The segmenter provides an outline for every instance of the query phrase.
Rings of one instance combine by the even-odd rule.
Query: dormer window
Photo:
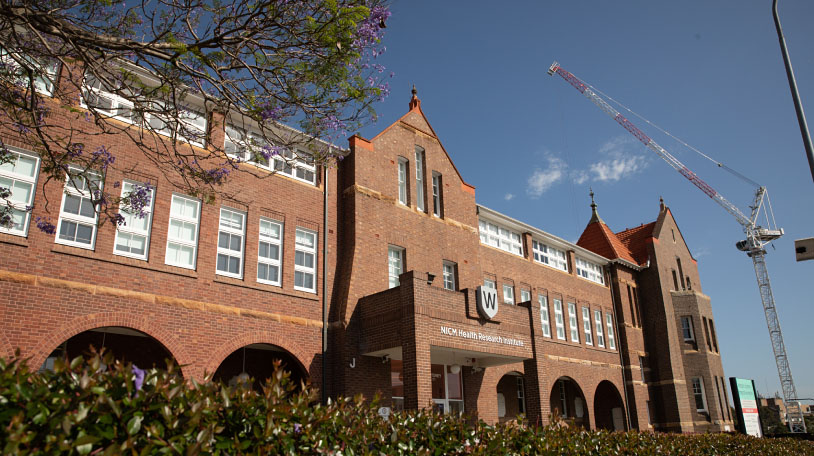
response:
[[[597,264],[591,262],[578,257],[576,259],[576,267],[577,275],[584,278],[599,284],[604,284],[603,268]]]

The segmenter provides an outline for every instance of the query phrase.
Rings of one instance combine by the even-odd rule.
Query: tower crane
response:
[[[749,217],[658,144],[608,103],[586,84],[555,62],[548,69],[548,75],[557,74],[570,84],[635,137],[703,192],[727,211],[742,227],[747,239],[735,243],[738,249],[745,252],[752,259],[780,380],[790,429],[792,433],[806,433],[806,428],[792,376],[765,261],[765,245],[779,238],[784,234],[783,229],[775,226],[765,227],[758,225],[758,218],[764,207],[766,189],[762,185],[758,188],[754,197]]]

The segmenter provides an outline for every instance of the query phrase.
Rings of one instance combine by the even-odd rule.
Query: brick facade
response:
[[[148,336],[181,366],[184,377],[200,379],[227,365],[239,370],[234,357],[243,353],[243,371],[262,372],[246,364],[246,349],[266,351],[252,353],[253,364],[279,359],[331,395],[380,395],[384,404],[414,408],[437,404],[491,422],[511,420],[524,410],[531,423],[548,423],[556,413],[566,422],[592,428],[622,429],[629,428],[700,432],[720,430],[732,420],[720,407],[715,382],[723,378],[709,298],[702,294],[696,265],[666,207],[647,233],[619,233],[609,248],[591,233],[598,229],[610,240],[615,235],[596,217],[576,245],[476,204],[475,189],[462,178],[428,121],[414,92],[407,114],[373,138],[350,137],[347,157],[311,185],[279,174],[260,179],[235,172],[217,199],[201,206],[196,268],[188,269],[165,265],[170,208],[175,186],[124,138],[88,135],[86,149],[104,144],[117,156],[117,168],[105,175],[105,186],[126,178],[154,184],[149,258],[141,260],[114,255],[115,226],[101,224],[92,250],[56,244],[53,237],[30,227],[25,237],[0,233],[0,356],[17,349],[37,367],[67,341],[97,333],[118,337]],[[242,279],[215,274],[220,207],[234,208],[246,214]],[[260,217],[282,222],[282,287],[256,281]],[[295,231],[299,226],[317,233],[316,291],[312,293],[294,290]],[[39,178],[32,217],[59,214],[62,185]],[[494,282],[500,309],[490,320],[477,309],[478,295],[486,279]],[[484,220],[514,235],[512,249],[482,243],[480,224]],[[328,303],[328,372],[322,372],[322,299]],[[533,253],[538,242],[562,253],[561,266],[547,265]],[[390,288],[388,249],[401,251],[398,286]],[[696,412],[692,378],[704,379],[706,411]],[[223,116],[211,114],[209,141],[223,143]],[[681,317],[691,317],[696,324],[695,343],[683,339]],[[565,339],[557,337],[555,302],[561,303]],[[600,267],[598,276],[577,273],[579,261]],[[453,271],[454,287],[445,290],[445,276],[444,263]],[[680,269],[683,287],[672,287],[672,268]],[[1,135],[5,145],[21,146],[10,131]],[[513,290],[513,303],[504,302],[504,286]],[[404,188],[401,195],[399,163],[405,163]],[[322,289],[323,261],[327,272],[325,297]],[[397,381],[403,397],[392,396]],[[545,335],[543,303],[550,331]]]

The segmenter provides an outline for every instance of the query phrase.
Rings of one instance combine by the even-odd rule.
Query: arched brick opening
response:
[[[550,397],[550,409],[553,417],[557,417],[570,425],[589,428],[589,413],[586,400],[581,388],[577,382],[571,377],[562,376],[555,381],[552,387]]]
[[[526,394],[524,377],[522,373],[515,371],[507,373],[501,377],[496,386],[497,402],[498,419],[500,423],[516,420],[518,416],[526,414]]]
[[[308,356],[300,347],[292,347],[278,334],[270,332],[254,332],[236,337],[216,351],[211,358],[205,369],[206,374],[219,381],[229,382],[244,372],[255,378],[257,386],[269,376],[272,371],[271,363],[278,358],[282,363],[284,368],[292,374],[291,378],[297,385],[302,381],[308,381],[310,377],[309,371],[305,366],[310,365],[313,355]]]
[[[624,431],[626,427],[625,413],[622,398],[617,388],[610,381],[604,380],[597,387],[594,397],[594,411],[595,425],[597,429],[613,430]]]
[[[177,337],[173,336],[163,329],[152,324],[147,318],[132,314],[118,313],[104,313],[87,315],[79,317],[55,330],[41,343],[35,349],[29,365],[33,368],[39,368],[51,354],[71,338],[85,332],[102,328],[124,328],[136,331],[152,338],[164,348],[181,368],[181,373],[186,379],[188,375],[188,365],[191,361]]]

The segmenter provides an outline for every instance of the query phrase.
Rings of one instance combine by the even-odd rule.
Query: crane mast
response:
[[[734,217],[744,230],[747,239],[735,243],[738,249],[746,252],[753,262],[770,337],[783,393],[789,427],[792,433],[806,433],[806,428],[788,360],[765,261],[765,245],[783,235],[782,228],[758,226],[757,220],[762,208],[766,191],[765,187],[759,187],[754,198],[749,217],[683,164],[598,95],[589,86],[554,62],[548,70],[549,75],[558,74],[565,80],[651,150]]]

